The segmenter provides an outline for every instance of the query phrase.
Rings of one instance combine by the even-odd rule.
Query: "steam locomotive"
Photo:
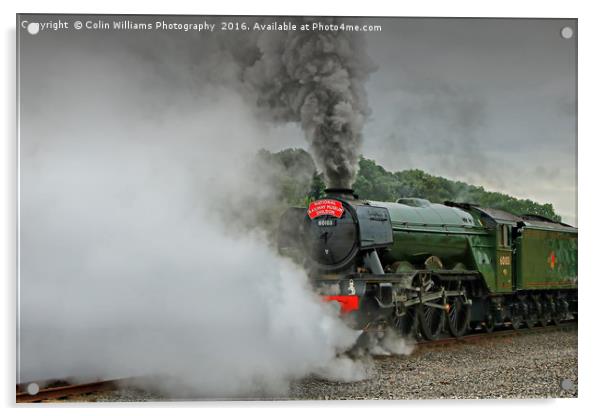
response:
[[[315,289],[327,301],[339,302],[342,317],[352,328],[381,332],[392,327],[401,334],[435,340],[445,332],[460,338],[471,329],[483,329],[489,332],[500,326],[510,325],[514,328],[553,324],[577,317],[577,228],[536,215],[518,215],[472,204],[448,202],[438,204],[417,198],[402,198],[393,203],[362,200],[350,189],[328,189],[326,198],[314,201],[306,208],[289,208],[282,216],[279,227],[278,244],[280,252],[293,258],[305,267]]]

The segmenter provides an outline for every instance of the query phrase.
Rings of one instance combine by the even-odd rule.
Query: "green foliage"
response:
[[[323,179],[323,176],[316,171],[313,173],[312,180],[310,185],[310,189],[307,196],[308,200],[306,205],[309,205],[309,202],[319,199],[325,196],[326,185]]]
[[[353,188],[363,199],[385,201],[393,201],[403,197],[414,197],[427,199],[436,203],[442,203],[448,201],[472,203],[485,207],[495,208],[507,211],[516,215],[527,214],[537,214],[560,222],[560,216],[555,213],[552,204],[540,204],[528,199],[518,199],[502,193],[486,191],[483,187],[476,186],[431,175],[416,169],[397,172],[389,172],[372,160],[361,158],[359,172]]]
[[[501,209],[517,215],[524,214],[535,214],[559,221],[561,217],[556,214],[551,203],[540,204],[528,199],[518,199],[502,193],[487,191],[482,187],[431,175],[416,169],[394,172],[389,172],[374,161],[361,157],[359,164],[359,170],[353,189],[361,198],[378,201],[394,201],[403,197],[414,197],[427,199],[436,203],[447,201],[464,202],[476,204],[485,207]],[[282,202],[282,206],[307,206],[311,201],[323,197],[326,186],[322,174],[318,173],[310,155],[302,149],[287,149],[277,153],[261,150],[256,157],[261,174],[267,177],[267,184],[276,191],[278,200]]]

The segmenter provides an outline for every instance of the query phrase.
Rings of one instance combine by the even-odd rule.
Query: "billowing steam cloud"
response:
[[[364,121],[369,112],[364,85],[368,76],[375,68],[365,52],[363,38],[357,34],[343,31],[326,32],[308,31],[294,31],[286,34],[266,32],[261,34],[258,40],[259,59],[244,71],[244,79],[257,95],[257,104],[268,111],[270,117],[276,120],[300,122],[318,166],[325,174],[328,186],[350,188],[355,178],[361,145]],[[325,23],[337,23],[336,19],[319,19]],[[299,25],[314,21],[311,19],[299,19]]]
[[[352,346],[358,334],[342,325],[332,305],[322,303],[309,287],[305,274],[293,263],[277,256],[260,231],[245,222],[274,199],[270,191],[245,166],[261,143],[265,127],[258,123],[242,98],[233,92],[207,86],[201,95],[180,90],[179,80],[160,74],[135,75],[143,65],[135,58],[122,56],[118,47],[115,52],[94,56],[77,51],[48,59],[46,67],[52,76],[30,66],[27,71],[47,80],[44,100],[53,104],[41,107],[29,121],[22,141],[20,381],[75,376],[85,379],[160,374],[156,387],[169,396],[219,398],[285,395],[288,381],[327,368],[337,361],[337,353]],[[25,117],[30,117],[36,104],[29,89],[25,98]],[[162,100],[175,106],[171,109],[144,105]],[[364,370],[356,365],[355,378]],[[93,94],[94,101],[81,98]],[[236,127],[227,121],[237,119]]]
[[[275,200],[272,191],[247,164],[272,133],[266,124],[258,120],[243,91],[252,83],[258,88],[260,101],[280,120],[300,120],[332,185],[349,185],[353,177],[363,118],[367,112],[361,81],[368,74],[354,47],[356,40],[348,35],[269,35],[260,39],[261,58],[245,70],[244,86],[240,82],[240,62],[228,58],[215,39],[191,41],[191,35],[153,38],[129,34],[90,32],[74,36],[60,33],[22,42],[21,102],[21,253],[19,367],[21,381],[60,377],[102,378],[150,374],[162,375],[156,387],[173,396],[222,398],[285,395],[288,381],[314,373],[354,380],[365,376],[366,368],[357,362],[338,359],[338,353],[350,347],[358,335],[339,321],[334,305],[324,303],[313,293],[302,270],[276,254],[260,230],[253,230],[253,219]],[[221,79],[216,83],[206,57],[220,57]]]

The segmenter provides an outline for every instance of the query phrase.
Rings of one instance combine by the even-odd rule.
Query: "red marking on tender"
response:
[[[549,256],[548,261],[549,263],[551,268],[554,269],[556,264],[556,260],[555,253],[556,252],[552,251]]]
[[[325,199],[316,201],[310,203],[307,212],[310,219],[313,219],[320,216],[329,215],[334,217],[339,218],[343,215],[344,209],[341,202],[336,200]]]
[[[323,296],[324,301],[337,301],[341,306],[341,313],[348,313],[359,309],[359,297],[356,295],[341,295],[337,296]]]

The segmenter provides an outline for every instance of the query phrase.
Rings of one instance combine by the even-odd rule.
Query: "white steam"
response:
[[[170,71],[156,71],[115,43],[109,51],[88,53],[87,44],[69,44],[77,40],[59,40],[59,44],[44,45],[48,55],[37,49],[37,56],[45,61],[43,68],[24,57],[22,94],[21,174],[20,381],[65,377],[106,378],[151,374],[160,375],[158,388],[172,396],[219,398],[238,397],[262,397],[286,394],[288,381],[340,364],[337,353],[352,346],[358,334],[341,323],[332,305],[322,303],[309,286],[303,271],[287,260],[277,256],[262,234],[244,222],[273,197],[257,176],[247,170],[247,162],[270,134],[266,126],[256,121],[245,101],[230,89],[201,85],[197,90],[186,88],[195,75],[177,72],[177,55],[170,56]],[[346,362],[345,373],[353,380],[364,370],[354,362]]]
[[[391,328],[387,328],[383,336],[375,346],[371,352],[374,354],[383,355],[410,355],[414,349],[415,343],[411,338],[406,338],[402,337]]]

